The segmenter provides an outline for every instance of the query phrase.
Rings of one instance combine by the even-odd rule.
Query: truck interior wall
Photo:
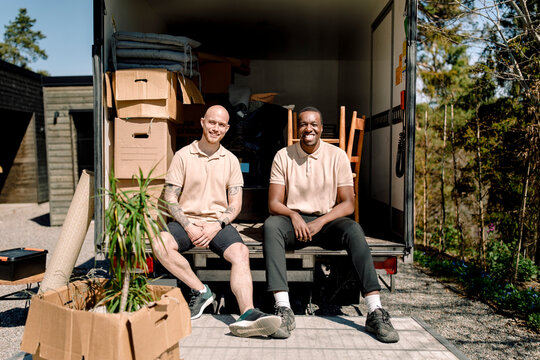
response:
[[[116,31],[133,31],[142,32],[165,33],[166,25],[162,19],[155,14],[154,10],[150,7],[146,1],[126,0],[105,0],[104,31],[105,35],[104,42],[104,60],[105,71],[109,71],[107,59],[110,59],[111,35]]]
[[[253,93],[278,92],[274,102],[281,105],[295,104],[296,111],[306,106],[314,106],[320,109],[327,124],[336,124],[336,120],[339,114],[338,100],[338,74],[339,62],[335,60],[254,60],[250,62],[251,72],[249,76],[235,75],[235,84],[251,87]]]

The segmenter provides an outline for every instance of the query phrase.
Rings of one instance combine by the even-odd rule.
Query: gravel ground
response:
[[[480,302],[462,296],[410,264],[399,264],[399,272],[396,276],[396,290],[392,293],[385,289],[381,292],[383,305],[395,317],[407,317],[412,316],[422,319],[437,332],[452,343],[462,352],[471,359],[540,359],[540,336],[527,330],[516,321],[496,314],[492,308]],[[48,261],[61,232],[61,227],[50,227],[48,219],[49,203],[39,204],[0,204],[0,233],[2,237],[0,249],[7,249],[26,246],[48,249]],[[0,359],[7,359],[20,352],[19,347],[23,332],[26,314],[24,300],[0,301]],[[87,268],[93,264],[93,223],[91,225],[76,265]],[[343,314],[353,316],[367,312],[364,303],[357,306],[344,306],[339,309]],[[0,296],[25,288],[24,286],[0,286]]]

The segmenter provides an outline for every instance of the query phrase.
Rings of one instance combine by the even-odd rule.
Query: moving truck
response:
[[[140,0],[94,0],[94,34],[93,55],[95,144],[96,148],[95,178],[96,190],[107,185],[113,158],[113,119],[106,103],[107,98],[106,73],[112,71],[111,55],[113,32],[120,31],[165,34],[190,37],[202,44],[198,50],[217,55],[249,60],[249,73],[231,75],[234,85],[249,87],[253,93],[277,92],[274,103],[281,105],[295,104],[298,108],[311,105],[321,109],[326,127],[336,126],[340,107],[346,106],[348,122],[353,110],[367,117],[362,157],[359,188],[360,223],[374,244],[371,248],[374,256],[378,258],[397,256],[410,260],[414,237],[414,179],[416,15],[417,0],[247,0],[225,1],[218,0],[198,1],[166,0],[162,1]],[[95,208],[96,235],[102,232],[104,204],[96,197]],[[244,204],[249,207],[250,187],[246,185]]]

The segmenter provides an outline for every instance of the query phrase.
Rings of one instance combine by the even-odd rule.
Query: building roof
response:
[[[36,73],[32,71],[16,65],[12,64],[0,59],[0,70],[7,70],[5,71],[16,73],[21,75],[39,80],[43,76],[40,74]]]
[[[43,86],[46,87],[74,86],[93,86],[93,76],[50,76],[48,77],[43,77]]]

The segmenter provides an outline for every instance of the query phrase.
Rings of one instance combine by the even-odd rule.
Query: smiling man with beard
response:
[[[277,316],[265,314],[253,308],[253,288],[249,262],[249,252],[237,231],[231,224],[241,210],[243,180],[238,159],[220,144],[229,127],[229,114],[224,107],[217,105],[209,108],[201,121],[203,134],[200,140],[182,148],[174,156],[165,179],[165,198],[174,221],[168,224],[169,232],[161,232],[163,243],[154,240],[154,252],[161,264],[175,276],[191,288],[192,296],[189,304],[192,320],[201,316],[205,308],[213,302],[215,296],[207,285],[203,284],[193,271],[189,262],[180,254],[194,247],[209,248],[215,253],[231,263],[230,282],[232,291],[237,300],[242,315],[228,327],[234,335],[243,337],[271,335],[280,327],[281,319]]]
[[[289,302],[285,249],[298,249],[308,246],[318,246],[332,250],[345,249],[350,255],[360,280],[362,294],[366,300],[368,311],[365,329],[372,333],[382,342],[397,342],[400,338],[391,323],[389,314],[382,308],[379,294],[380,288],[371,255],[361,226],[347,216],[354,212],[355,195],[353,189],[353,181],[350,163],[345,152],[336,146],[321,141],[320,137],[323,129],[322,116],[319,110],[313,107],[307,107],[300,111],[298,117],[298,132],[300,141],[279,151],[274,158],[270,177],[269,196],[269,210],[272,215],[265,221],[263,246],[266,266],[268,290],[274,293],[276,313],[283,319],[279,330],[270,336],[276,338],[288,338],[295,327],[295,318]]]

